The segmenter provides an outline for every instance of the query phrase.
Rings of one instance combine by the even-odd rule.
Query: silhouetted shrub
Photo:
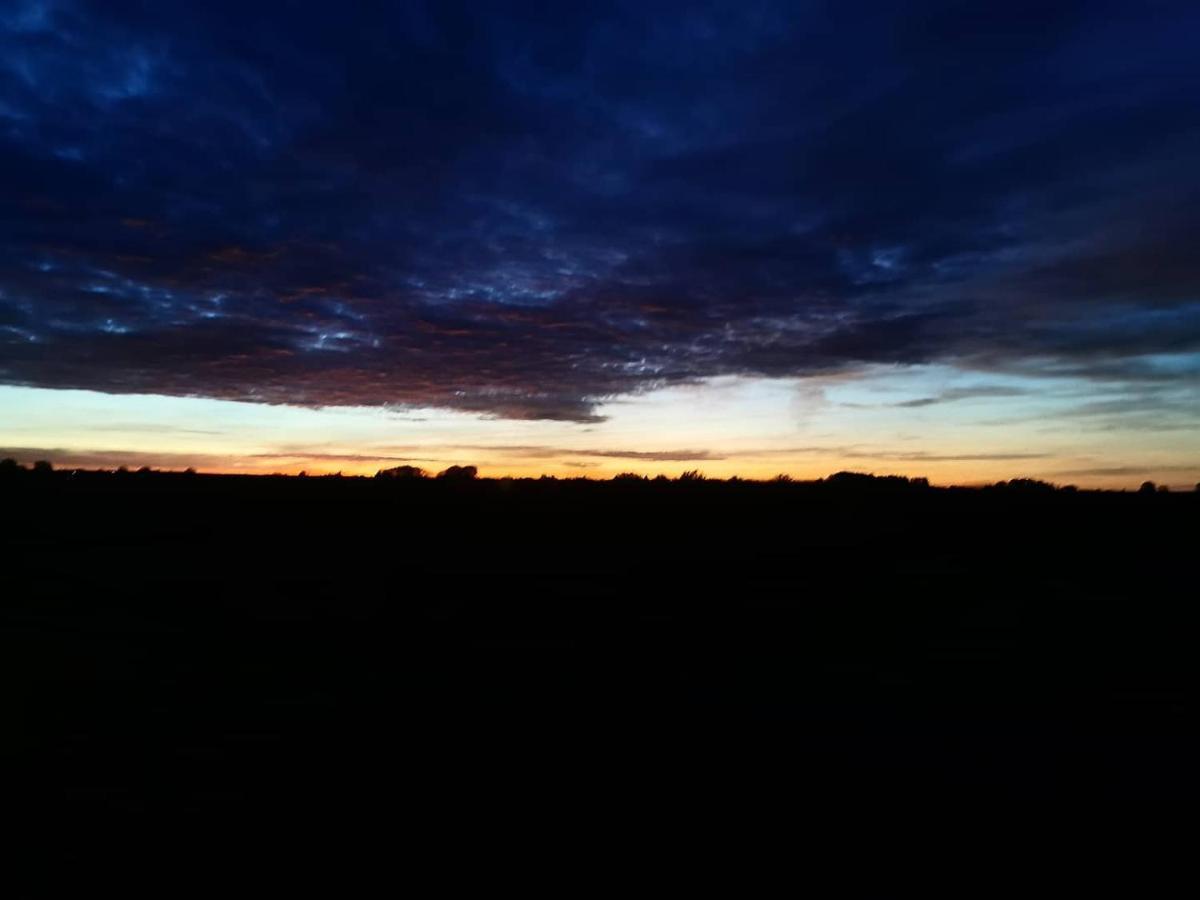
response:
[[[678,479],[681,482],[689,482],[693,483],[707,481],[706,477],[698,470],[689,470],[682,473]]]
[[[477,478],[477,468],[471,465],[465,466],[453,465],[437,474],[437,478],[444,481],[453,482],[470,482]]]
[[[32,470],[34,473],[43,476],[51,474],[53,471],[53,466],[48,460],[39,460],[34,462]]]
[[[427,473],[421,468],[409,465],[403,465],[387,469],[379,470],[374,477],[382,479],[405,480],[413,480],[422,479],[427,477]]]
[[[910,478],[898,475],[888,475],[878,476],[871,473],[841,471],[822,479],[821,483],[838,490],[881,492],[900,492],[912,489],[929,489],[929,484],[926,478]],[[997,487],[1002,487],[1004,483],[1000,483]]]
[[[1036,479],[1026,478],[1018,478],[1003,482],[998,482],[995,487],[1002,489],[1027,493],[1048,493],[1056,490],[1056,486],[1052,483]]]
[[[1144,481],[1137,492],[1144,495],[1151,495],[1156,493],[1157,487],[1153,481]]]
[[[0,461],[0,477],[16,475],[17,473],[24,472],[24,467],[19,464],[14,458],[6,458]],[[1197,489],[1200,490],[1200,484]]]
[[[875,478],[874,474],[848,471],[839,471],[828,476],[825,481],[832,484],[844,483],[848,484],[853,483],[867,483],[871,481]]]
[[[623,472],[613,476],[611,480],[618,483],[641,483],[649,480],[644,476],[630,472]]]
[[[840,471],[827,477],[824,482],[827,486],[842,490],[857,490],[868,489],[876,486],[877,479],[873,474],[844,471]]]

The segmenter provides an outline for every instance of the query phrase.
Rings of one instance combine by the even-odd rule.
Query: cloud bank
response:
[[[0,32],[0,383],[317,405],[428,405],[512,418],[595,421],[605,399],[721,375],[806,376],[875,363],[948,363],[959,367],[1170,386],[1198,384],[1198,368],[1160,363],[1200,352],[1200,174],[1200,70],[1194,50],[1200,11],[1194,3],[825,4],[413,3],[362,8],[209,2],[194,5],[31,1],[4,6]],[[966,398],[951,394],[909,401],[913,407]]]

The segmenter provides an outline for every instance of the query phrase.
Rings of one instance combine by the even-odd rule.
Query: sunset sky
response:
[[[1190,490],[1200,472],[1200,3],[771,3],[154,3],[0,2],[0,455],[70,467],[193,467],[204,471],[372,473],[383,466],[476,464],[484,475],[608,476],[620,472],[816,477],[847,469],[965,484],[1019,477],[1124,489],[1151,480]]]

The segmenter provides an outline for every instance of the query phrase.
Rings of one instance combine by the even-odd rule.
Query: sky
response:
[[[484,475],[679,474],[818,477],[842,469],[927,476],[936,483],[979,483],[1021,476],[1116,489],[1151,480],[1190,488],[1200,477],[1200,5],[1189,3],[738,2],[734,3],[154,3],[0,0],[0,455],[81,467],[145,466],[215,471],[371,473],[382,466],[476,464]]]

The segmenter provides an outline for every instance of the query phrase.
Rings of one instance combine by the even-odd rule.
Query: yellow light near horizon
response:
[[[1189,418],[1183,403],[1158,432],[1117,417],[1089,418],[1079,405],[1103,396],[1096,386],[1009,378],[1007,390],[965,399],[912,403],[911,399],[970,396],[968,375],[940,367],[882,367],[836,378],[774,381],[727,378],[614,400],[599,408],[603,422],[514,421],[444,410],[401,410],[353,407],[315,409],[190,398],[0,387],[0,454],[28,462],[45,457],[61,467],[114,468],[119,465],[216,472],[372,475],[379,469],[410,463],[432,473],[452,465],[476,465],[484,477],[610,477],[624,471],[673,477],[693,468],[715,478],[770,479],[781,473],[805,480],[845,470],[924,477],[936,484],[970,484],[1029,477],[1088,487],[1130,488],[1147,479],[1189,490],[1200,478],[1200,403]]]

